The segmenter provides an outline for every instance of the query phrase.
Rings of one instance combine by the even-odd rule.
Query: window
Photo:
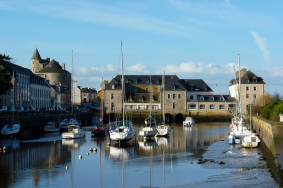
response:
[[[137,79],[135,79],[135,84],[137,84]]]
[[[205,105],[200,105],[200,109],[205,109]]]
[[[204,87],[204,91],[207,91],[207,87]]]
[[[128,83],[128,79],[126,79],[125,83]]]
[[[136,109],[137,106],[136,105],[132,105],[131,108],[132,109]]]
[[[215,105],[210,105],[210,109],[215,109]]]
[[[115,87],[115,85],[113,83],[111,87],[113,90]]]
[[[257,96],[258,95],[254,94],[254,98],[257,98]]]
[[[137,92],[137,88],[134,88],[134,92]]]
[[[150,106],[148,105],[145,107],[148,109],[150,109]]]
[[[181,94],[178,94],[178,99],[181,99]]]
[[[246,107],[246,110],[249,111],[250,107],[249,103]]]
[[[190,95],[190,100],[193,100],[193,95]]]
[[[159,84],[159,79],[157,79],[156,82],[156,84]]]
[[[174,93],[173,95],[173,99],[176,99],[176,95]]]
[[[254,87],[254,91],[258,90],[256,89],[258,88]]]
[[[171,99],[171,95],[169,93],[168,95],[168,99]]]
[[[139,98],[139,101],[143,101],[142,97],[140,100]]]
[[[214,97],[212,95],[210,98],[210,101],[214,101]]]
[[[249,98],[249,94],[248,95],[247,93],[246,98]]]
[[[158,109],[158,105],[153,105],[153,109]]]
[[[146,89],[147,93],[149,90],[147,87]]]
[[[126,105],[125,109],[130,109],[132,107],[130,105]]]
[[[173,109],[176,109],[176,105],[174,101],[173,105]]]
[[[115,110],[114,103],[111,103],[111,109],[113,112],[114,108]]]
[[[144,105],[140,105],[139,104],[138,109],[144,109]]]
[[[245,82],[248,83],[249,83],[249,79],[246,79]]]
[[[111,97],[111,99],[114,99],[114,94],[112,92]]]
[[[188,107],[189,110],[195,110],[196,108],[196,104],[189,104]]]
[[[220,99],[220,101],[223,101],[221,102],[225,101],[223,96],[221,96]]]
[[[155,92],[158,92],[158,88],[157,89],[156,87]]]
[[[149,80],[147,78],[146,83],[147,84],[149,84]]]
[[[246,87],[246,90],[249,91],[249,87]]]
[[[173,84],[172,89],[175,90],[175,85],[174,86]]]
[[[202,95],[200,98],[200,101],[204,101],[204,97]]]
[[[225,109],[225,105],[219,105],[219,109]]]
[[[190,91],[193,91],[193,87],[190,87]]]

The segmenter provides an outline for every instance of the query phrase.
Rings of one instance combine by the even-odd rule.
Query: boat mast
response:
[[[123,65],[123,61],[122,46],[122,40],[121,43],[121,59],[122,73],[122,81],[121,79],[122,85],[122,107],[123,119],[123,123],[124,121],[124,80]]]
[[[242,112],[241,107],[242,109],[241,104],[241,76],[240,61],[240,56],[238,52],[238,57],[239,71],[239,107],[240,117],[242,117]]]
[[[74,70],[73,63],[73,49],[72,52],[72,66],[71,81],[71,93],[70,91],[71,97],[71,114],[73,114],[73,98],[72,94],[73,86],[73,80],[74,72],[73,68]]]
[[[165,108],[164,110],[165,106],[165,103],[164,105],[165,101],[165,70],[164,72],[163,85],[163,101],[162,105],[164,106],[162,106],[163,112],[163,121],[165,125]]]
[[[103,78],[102,76],[101,87],[101,101],[100,108],[101,106],[100,111],[100,123],[102,126],[103,118],[103,99],[102,99],[104,95],[102,95],[103,93],[102,84],[103,86]]]
[[[14,117],[15,107],[14,100],[15,92],[15,88],[14,90],[15,83],[14,70],[13,71],[12,81],[13,83],[13,111],[12,124],[14,123]]]
[[[151,128],[152,116],[151,117],[152,110],[152,96],[151,83],[151,74],[150,77],[150,91],[149,89],[150,93],[150,120],[149,118],[150,122],[150,126]]]

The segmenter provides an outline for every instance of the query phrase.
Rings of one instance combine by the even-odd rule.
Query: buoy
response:
[[[3,147],[3,151],[4,150],[7,148]]]
[[[107,145],[110,146],[110,143],[108,141]]]
[[[93,151],[97,151],[97,149],[95,148],[93,148]]]
[[[82,159],[82,155],[79,155],[79,159]]]
[[[68,165],[67,167],[66,165],[66,169],[69,169]]]
[[[92,151],[95,153],[98,151],[94,150]]]
[[[235,137],[234,133],[231,132],[229,136],[228,135],[229,143],[230,144],[235,144]]]
[[[89,155],[89,153],[86,154]]]
[[[88,150],[92,151],[94,149],[92,147]]]

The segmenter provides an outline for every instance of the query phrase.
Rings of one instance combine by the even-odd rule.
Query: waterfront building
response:
[[[235,104],[235,99],[226,95],[214,95],[212,89],[201,79],[180,79],[175,75],[165,75],[165,88],[163,88],[164,76],[162,75],[124,75],[125,91],[125,100],[124,107],[127,113],[135,113],[139,112],[148,113],[151,108],[152,113],[161,113],[162,111],[163,102],[164,104],[165,113],[169,115],[174,115],[182,117],[184,114],[205,116],[230,115],[229,106]],[[122,113],[122,92],[121,75],[118,75],[109,82],[104,83],[105,87],[104,91],[104,103],[107,114],[116,113]],[[162,96],[163,90],[165,95],[164,102]]]
[[[97,93],[95,89],[94,88],[86,87],[87,88],[82,88],[81,91],[81,102],[85,103],[89,103],[94,102],[97,96]]]
[[[238,100],[239,100],[239,87],[240,89],[241,103],[241,107],[243,115],[244,114],[248,114],[248,112],[250,107],[250,103],[253,107],[257,98],[264,95],[265,91],[265,83],[262,78],[257,76],[251,71],[244,68],[240,70],[241,79],[241,87],[240,87],[239,86],[239,71],[236,72],[236,80],[234,79],[233,78],[230,82],[229,89],[230,95]],[[262,106],[264,103],[264,101],[262,101]]]
[[[36,107],[34,108],[51,107],[51,88],[44,78],[31,74],[33,75],[30,75],[31,94],[31,106]]]

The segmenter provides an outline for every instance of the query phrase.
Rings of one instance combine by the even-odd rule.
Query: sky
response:
[[[13,58],[12,62],[24,67],[31,68],[31,58],[36,48],[43,59],[48,57],[66,65],[66,69],[72,72],[72,51],[73,49],[74,79],[78,81],[78,86],[100,88],[101,78],[109,81],[122,71],[121,64],[121,40],[123,45],[124,74],[135,75],[163,75],[164,71],[166,75],[176,75],[181,79],[202,79],[211,87],[215,94],[229,94],[229,85],[234,76],[234,66],[238,71],[238,52],[240,56],[241,67],[250,70],[265,81],[265,91],[271,94],[278,93],[283,94],[283,39],[282,35],[283,1],[233,0],[140,0],[131,1],[111,0],[106,1],[86,0],[60,0],[33,0],[0,0],[0,6],[1,30],[0,53],[8,55]]]

